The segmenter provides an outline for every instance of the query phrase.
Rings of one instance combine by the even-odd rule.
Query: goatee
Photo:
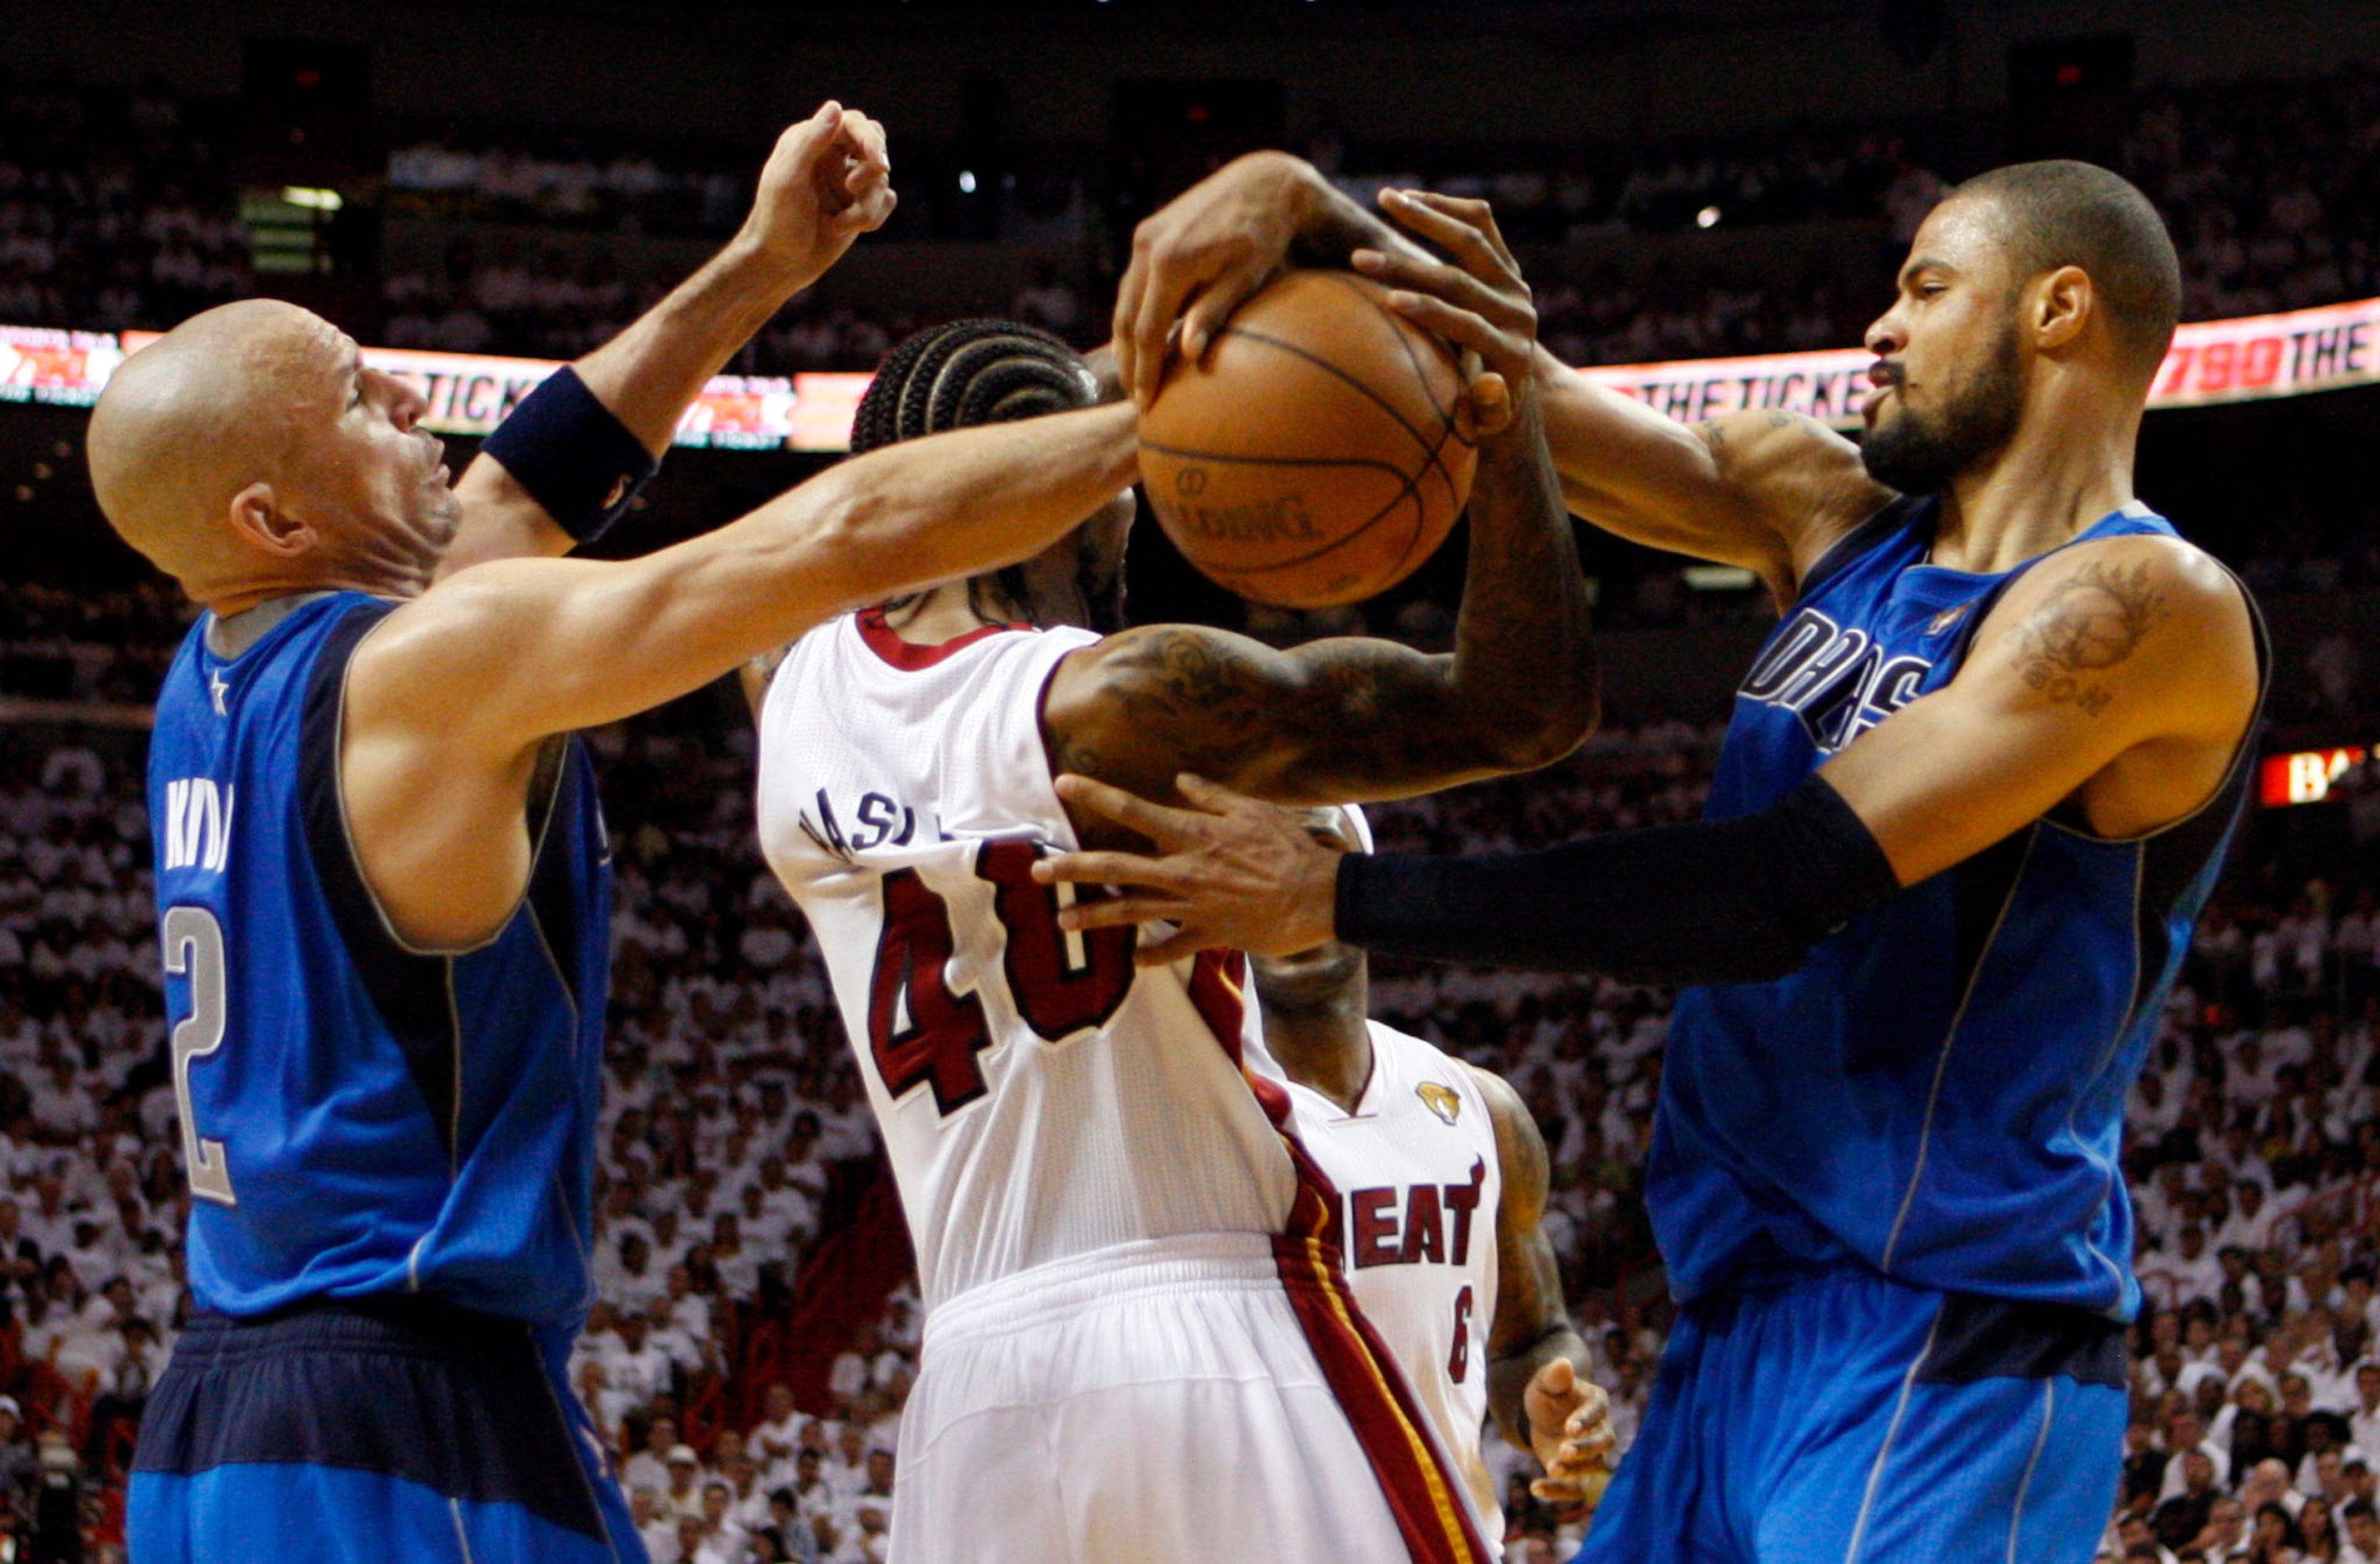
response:
[[[1942,491],[1956,478],[2009,443],[2021,418],[2023,391],[2015,329],[2012,321],[1996,340],[1986,359],[1970,377],[1953,382],[1951,394],[1938,412],[1925,418],[1910,409],[1903,382],[1898,382],[1898,416],[1871,429],[1862,443],[1862,461],[1874,479],[1901,493],[1924,495]]]

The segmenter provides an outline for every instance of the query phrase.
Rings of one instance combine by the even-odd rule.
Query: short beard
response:
[[[1935,494],[2010,442],[2022,416],[2023,388],[2014,322],[2010,320],[1994,342],[1987,356],[1971,378],[1961,383],[1929,425],[1911,409],[1904,394],[1898,418],[1869,431],[1862,445],[1862,462],[1872,479],[1903,494]]]

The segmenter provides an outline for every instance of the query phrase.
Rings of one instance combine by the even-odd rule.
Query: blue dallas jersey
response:
[[[208,649],[204,616],[182,646],[159,697],[148,787],[183,1153],[194,1196],[187,1243],[190,1285],[200,1306],[249,1316],[308,1299],[420,1291],[475,1311],[574,1328],[588,1306],[593,1146],[609,956],[609,879],[597,798],[589,765],[576,742],[555,745],[528,805],[536,855],[525,901],[493,938],[467,954],[426,955],[405,947],[384,925],[349,849],[337,779],[342,691],[353,649],[395,605],[355,593],[305,600],[230,661]]]
[[[2204,808],[2161,830],[2124,842],[2095,838],[2061,808],[1957,867],[1904,890],[1817,946],[1801,970],[1778,982],[1692,988],[1680,999],[1667,1049],[1647,1197],[1676,1293],[1686,1299],[1724,1285],[1740,1263],[1857,1260],[1894,1279],[1946,1291],[2071,1304],[2126,1319],[2137,1309],[2132,1218],[2119,1168],[2123,1105],[2240,811],[2252,748],[2245,740],[2226,781]],[[1775,803],[1866,728],[1949,681],[2009,576],[1973,575],[1929,565],[1935,503],[1902,499],[1828,554],[1742,683],[1706,814],[1739,817]],[[2169,523],[2137,507],[2105,516],[2075,540],[2174,533]]]

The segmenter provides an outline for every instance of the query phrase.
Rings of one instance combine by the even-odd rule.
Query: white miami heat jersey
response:
[[[799,640],[777,672],[761,710],[758,821],[763,852],[813,926],[888,1148],[911,1229],[928,1309],[990,1280],[1114,1244],[1194,1233],[1282,1231],[1297,1188],[1288,1151],[1242,1074],[1242,1062],[1273,1074],[1230,960],[1214,955],[1146,970],[1135,967],[1135,929],[1066,933],[1055,919],[1075,888],[1039,886],[1028,872],[1038,855],[1078,845],[1055,792],[1039,727],[1042,692],[1062,658],[1098,638],[1087,631],[991,628],[935,647],[905,644],[874,613],[840,618]]]
[[[1487,1100],[1468,1066],[1423,1040],[1367,1021],[1375,1056],[1371,1075],[1353,1114],[1319,1092],[1291,1081],[1291,1129],[1339,1195],[1347,1270],[1356,1300],[1402,1370],[1473,1500],[1475,1516],[1491,1545],[1502,1537],[1502,1504],[1481,1454],[1481,1432],[1488,1411],[1487,1374],[1498,1283],[1496,1221],[1501,1189],[1500,1164]]]

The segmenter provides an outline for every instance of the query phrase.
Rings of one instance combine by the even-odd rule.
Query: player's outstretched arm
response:
[[[1572,751],[1593,726],[1598,696],[1583,576],[1545,444],[1528,364],[1535,325],[1527,292],[1485,205],[1431,197],[1395,207],[1401,219],[1457,258],[1415,273],[1390,303],[1412,320],[1477,353],[1487,369],[1473,383],[1465,406],[1482,443],[1471,506],[1469,573],[1451,656],[1428,656],[1380,639],[1339,637],[1281,653],[1245,637],[1194,626],[1154,625],[1115,637],[1067,658],[1049,687],[1043,712],[1056,767],[1165,797],[1177,772],[1190,770],[1284,802],[1329,803],[1397,796],[1548,763]]]
[[[840,464],[726,527],[628,563],[552,559],[496,561],[442,581],[397,610],[358,648],[348,676],[341,773],[363,871],[401,934],[435,949],[467,942],[507,916],[528,870],[521,798],[543,737],[619,720],[687,692],[846,609],[1031,556],[1130,484],[1136,458],[1135,411],[1123,404],[907,441]]]
[[[1516,1093],[1501,1077],[1475,1067],[1471,1070],[1488,1101],[1496,1133],[1501,1191],[1497,1219],[1498,1269],[1497,1299],[1489,1341],[1488,1392],[1490,1409],[1509,1442],[1534,1453],[1546,1471],[1531,1486],[1539,1498],[1560,1505],[1591,1505],[1599,1501],[1610,1470],[1606,1458],[1614,1442],[1605,1391],[1587,1378],[1590,1352],[1571,1324],[1562,1294],[1557,1260],[1540,1224],[1549,1188],[1548,1159],[1541,1133]]]
[[[1732,415],[1689,429],[1631,399],[1596,386],[1538,348],[1534,357],[1549,443],[1571,509],[1597,525],[1649,545],[1754,569],[1788,603],[1798,578],[1830,545],[1893,498],[1865,475],[1855,445],[1811,419],[1760,411]],[[1113,340],[1123,385],[1143,406],[1156,396],[1170,353],[1202,358],[1232,310],[1288,265],[1352,267],[1394,286],[1412,286],[1432,260],[1410,236],[1354,202],[1302,159],[1273,151],[1237,158],[1139,224],[1113,319]],[[1393,214],[1424,194],[1383,190],[1382,204]]]
[[[1623,394],[1597,386],[1540,349],[1536,363],[1547,416],[1548,442],[1571,510],[1598,527],[1645,545],[1750,569],[1761,576],[1780,606],[1791,606],[1802,577],[1839,541],[1893,500],[1894,493],[1867,476],[1855,444],[1814,418],[1781,412],[1746,411],[1686,426]]]
[[[830,101],[809,118],[783,131],[760,174],[753,208],[737,233],[717,256],[615,338],[571,366],[583,384],[628,437],[652,460],[663,455],[685,412],[710,378],[791,297],[830,270],[859,236],[881,226],[894,206],[885,133],[869,116]],[[465,518],[441,574],[494,559],[565,553],[578,541],[493,452],[482,451],[455,484]]]
[[[398,612],[358,656],[358,682],[443,709],[439,723],[458,748],[509,755],[551,734],[601,724],[647,709],[785,643],[834,613],[926,584],[993,568],[1036,553],[1132,481],[1136,458],[1133,408],[1114,406],[912,440],[841,463],[722,528],[634,561],[523,560],[495,562],[444,580]]]
[[[1797,969],[1815,943],[1894,892],[1974,855],[2071,799],[2096,834],[2121,840],[2179,820],[2215,796],[2253,720],[2262,685],[2251,609],[2240,587],[2204,553],[2173,540],[2123,537],[2069,548],[2023,576],[1994,611],[1957,678],[1870,730],[1785,798],[1756,814],[1591,838],[1538,853],[1460,858],[1349,855],[1315,842],[1289,812],[1193,779],[1184,790],[1198,809],[1172,809],[1074,778],[1061,791],[1078,813],[1106,817],[1156,843],[1160,856],[1092,851],[1043,861],[1038,877],[1132,887],[1120,898],[1079,903],[1062,915],[1069,928],[1168,919],[1179,931],[1138,952],[1151,964],[1214,944],[1283,954],[1335,939],[1397,954],[1679,983],[1769,981]]]

